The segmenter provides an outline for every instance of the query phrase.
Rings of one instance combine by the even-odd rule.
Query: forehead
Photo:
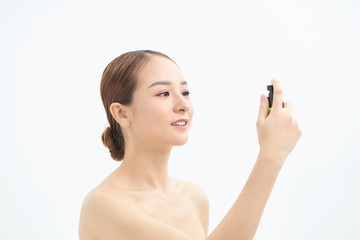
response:
[[[183,75],[179,67],[172,61],[164,57],[153,55],[147,63],[143,66],[141,70],[138,74],[139,88],[147,88],[153,83],[157,81],[169,81],[179,85],[182,80],[183,82]]]

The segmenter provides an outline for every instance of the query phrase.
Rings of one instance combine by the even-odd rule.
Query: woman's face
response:
[[[193,105],[188,94],[189,89],[179,68],[174,62],[164,57],[153,55],[149,61],[144,66],[138,74],[138,85],[134,93],[132,104],[130,108],[131,118],[131,133],[136,139],[136,141],[143,141],[156,145],[173,146],[185,144],[188,138],[188,134],[194,111]],[[186,125],[181,127],[171,125],[180,119],[187,119]]]

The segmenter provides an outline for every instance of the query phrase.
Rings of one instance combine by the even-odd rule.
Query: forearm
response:
[[[209,236],[207,240],[248,240],[253,239],[263,212],[281,167],[273,162],[270,155],[260,152],[258,158],[252,171],[241,193],[225,217]]]

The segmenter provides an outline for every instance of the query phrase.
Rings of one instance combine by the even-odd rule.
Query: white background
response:
[[[0,9],[0,239],[78,239],[78,222],[82,202],[86,194],[120,164],[112,160],[101,142],[101,134],[108,124],[100,97],[100,79],[105,66],[114,58],[127,51],[145,49],[157,50],[167,54],[177,62],[188,82],[195,111],[188,142],[184,146],[174,147],[169,162],[169,172],[171,176],[195,182],[205,190],[210,200],[210,234],[226,214],[240,193],[255,162],[259,148],[255,124],[258,112],[260,94],[267,94],[266,87],[272,78],[281,80],[286,100],[294,102],[294,115],[303,131],[302,137],[284,165],[266,207],[255,238],[279,240],[360,239],[360,148],[360,92],[360,1],[321,1],[317,0],[287,1],[141,1],[26,1],[0,0]]]

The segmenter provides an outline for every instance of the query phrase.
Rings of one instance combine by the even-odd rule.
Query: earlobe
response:
[[[110,105],[110,112],[113,117],[116,121],[121,127],[126,128],[129,126],[130,126],[130,121],[125,109],[125,106],[117,102],[115,102]]]

